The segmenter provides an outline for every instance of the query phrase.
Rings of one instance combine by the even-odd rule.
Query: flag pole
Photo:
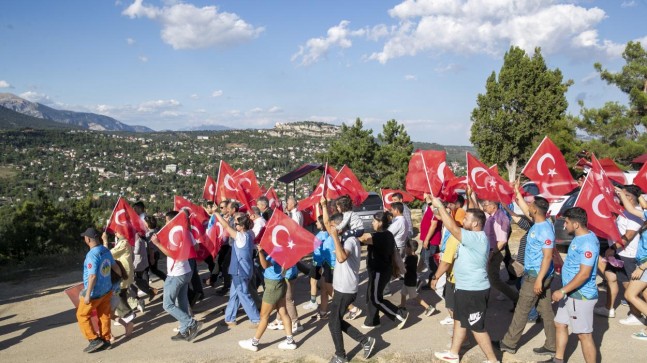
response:
[[[384,201],[384,197],[383,190],[384,189],[380,188],[380,194],[382,201],[383,208],[381,209],[385,210],[386,209]]]
[[[118,200],[114,207],[109,219],[108,220],[104,229],[104,232],[106,232],[109,224],[110,224],[110,220],[111,221],[117,206],[118,205],[120,200],[123,197],[119,196]]]
[[[423,167],[428,185],[430,191],[431,192],[429,193],[435,197],[437,196],[433,195],[433,190],[432,190],[426,165],[422,151],[420,151],[420,155],[423,163]]]

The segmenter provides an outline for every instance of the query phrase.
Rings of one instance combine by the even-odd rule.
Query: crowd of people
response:
[[[573,236],[564,261],[556,250],[554,225],[548,215],[549,201],[537,195],[528,203],[517,187],[515,201],[522,211],[519,215],[497,201],[479,200],[468,186],[466,193],[445,201],[425,193],[423,210],[431,209],[432,217],[428,227],[416,238],[410,210],[399,193],[395,194],[389,208],[374,214],[369,234],[347,195],[332,201],[321,198],[316,219],[316,237],[322,242],[311,255],[289,268],[284,268],[261,247],[260,238],[273,213],[283,213],[270,208],[267,198],[261,197],[244,213],[237,202],[224,200],[217,204],[210,203],[205,208],[211,216],[208,227],[222,226],[228,237],[216,256],[207,256],[208,277],[200,279],[197,259],[174,260],[155,234],[159,229],[155,217],[147,215],[142,201],[132,205],[150,232],[138,238],[133,248],[123,236],[116,235],[112,243],[108,235],[90,228],[81,235],[89,249],[84,264],[83,276],[84,286],[77,311],[78,324],[89,344],[84,351],[91,353],[109,348],[111,343],[111,319],[125,327],[126,337],[133,332],[133,319],[161,292],[149,285],[150,272],[163,281],[163,309],[178,321],[172,341],[194,341],[203,324],[194,317],[192,307],[204,297],[204,288],[220,286],[215,293],[229,297],[222,324],[229,329],[239,323],[238,313],[241,306],[255,332],[250,339],[239,341],[240,348],[256,352],[266,329],[285,331],[285,338],[277,347],[283,350],[298,349],[299,343],[294,336],[303,330],[295,300],[295,281],[300,273],[307,275],[309,300],[300,308],[315,311],[318,319],[327,323],[334,346],[331,362],[347,362],[343,332],[358,343],[365,359],[372,355],[376,342],[372,330],[384,324],[381,315],[388,317],[395,329],[405,329],[410,320],[406,302],[411,300],[422,307],[425,317],[441,310],[420,296],[420,290],[430,288],[440,297],[448,316],[439,323],[453,326],[450,350],[435,353],[435,357],[445,362],[459,362],[461,350],[470,332],[489,363],[498,362],[499,351],[515,355],[528,320],[543,321],[545,344],[532,350],[535,354],[549,358],[547,362],[564,363],[569,331],[577,337],[586,363],[596,361],[597,349],[593,339],[594,314],[614,319],[619,298],[630,307],[630,315],[619,323],[630,325],[645,325],[647,286],[647,202],[637,186],[616,187],[616,193],[626,210],[616,219],[623,241],[602,242],[587,227],[587,212],[577,206],[563,213],[565,230]],[[500,293],[496,300],[511,300],[512,320],[502,340],[491,340],[487,317],[492,288]],[[356,301],[361,284],[360,271],[363,245],[366,249],[366,302]],[[289,197],[284,212],[301,226],[305,221],[295,198]],[[514,259],[509,247],[512,222],[525,232]],[[605,305],[596,307],[599,287],[607,290]],[[401,284],[398,305],[386,298]],[[348,322],[362,315],[366,317],[360,329]],[[166,255],[166,273],[157,268],[162,255]],[[90,324],[94,310],[99,321],[98,332]],[[185,210],[166,212],[166,223]],[[647,340],[647,334],[644,330],[631,335],[636,339]],[[595,284],[599,272],[605,286]],[[508,280],[501,279],[503,263]],[[561,275],[556,272],[555,263],[561,264]]]

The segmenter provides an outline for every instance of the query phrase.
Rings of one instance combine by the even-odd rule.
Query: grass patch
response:
[[[15,177],[18,173],[15,169],[15,168],[7,166],[0,166],[0,178],[10,179],[11,178]]]

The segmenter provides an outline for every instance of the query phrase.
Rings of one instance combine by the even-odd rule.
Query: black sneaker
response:
[[[397,328],[400,330],[404,327],[408,319],[409,315],[409,313],[403,308],[402,308],[398,311],[398,315],[403,319],[398,323]]]
[[[341,357],[336,355],[333,355],[333,356],[329,362],[330,363],[348,363],[348,361],[345,357]]]
[[[506,346],[502,341],[492,341],[492,344],[494,348],[501,351],[502,352],[507,352],[511,354],[516,354],[517,349]]]
[[[109,341],[103,340],[101,341],[104,343],[95,350],[88,353],[92,353],[101,351],[106,350],[110,348],[111,344]]]
[[[199,331],[203,324],[202,322],[193,321],[195,322],[187,329],[186,336],[186,340],[190,342],[191,341],[196,337]]]
[[[362,344],[364,354],[364,358],[367,359],[369,358],[375,345],[376,341],[376,339],[372,337],[368,337],[365,343]]]
[[[176,341],[187,340],[187,335],[180,332],[178,332],[175,336],[171,337],[171,340]]]
[[[103,346],[104,342],[101,338],[95,338],[89,342],[89,345],[82,351],[86,353],[91,353],[99,349]]]
[[[543,346],[539,348],[533,348],[533,352],[536,354],[541,355],[549,355],[552,359],[555,355],[555,351],[549,350]]]

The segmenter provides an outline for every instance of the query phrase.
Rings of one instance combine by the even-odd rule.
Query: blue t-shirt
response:
[[[544,249],[548,249],[553,250],[555,237],[554,228],[550,221],[547,220],[540,223],[535,223],[530,229],[527,234],[527,241],[525,249],[524,263],[524,271],[530,275],[536,277],[540,270],[543,257]],[[552,276],[554,269],[551,257],[551,263],[546,277]]]
[[[265,269],[263,274],[265,279],[272,280],[280,280],[284,278],[284,276],[280,273],[282,272],[282,268],[275,260],[268,256],[266,256],[267,263],[271,263],[269,267]]]
[[[322,246],[322,261],[327,264],[332,268],[334,268],[336,263],[336,256],[334,240],[330,235],[323,241]]]
[[[449,231],[450,230],[446,230],[442,238],[440,248],[440,252],[444,252],[446,248],[446,244],[451,234]]]
[[[476,291],[487,290],[490,286],[486,270],[489,248],[489,244],[485,232],[481,231],[475,232],[461,229],[461,239],[457,253],[457,257],[454,263],[454,273],[457,290]]]
[[[647,230],[641,234],[641,236],[638,245],[636,255],[636,261],[639,265],[647,261]],[[644,219],[646,219],[647,221],[647,211],[644,211]]]
[[[90,294],[90,299],[96,299],[102,297],[112,289],[111,272],[111,266],[115,263],[111,253],[104,245],[99,245],[90,249],[85,258],[83,274],[84,290],[88,288],[89,275],[96,275],[96,282]]]
[[[597,299],[598,293],[596,282],[596,269],[599,252],[599,242],[594,233],[591,232],[585,235],[574,237],[570,245],[562,270],[562,282],[563,286],[568,285],[573,279],[580,269],[580,265],[584,265],[592,267],[590,276],[587,281],[575,290],[568,294],[574,298],[581,299]]]
[[[327,231],[319,231],[316,236],[317,239],[322,242],[313,252],[313,261],[316,267],[317,266],[321,266],[324,260],[323,251],[324,246],[323,242],[327,239],[329,235]]]

